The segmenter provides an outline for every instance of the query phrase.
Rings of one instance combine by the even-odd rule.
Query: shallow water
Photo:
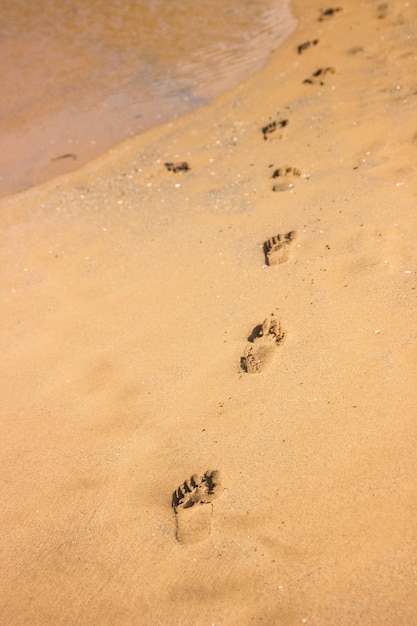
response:
[[[184,0],[180,3],[163,0],[41,0],[36,5],[28,0],[10,0],[3,5],[0,17],[0,71],[2,87],[0,101],[0,195],[22,190],[58,174],[74,169],[127,137],[138,133],[153,125],[182,114],[234,86],[264,65],[270,54],[296,26],[285,0]]]

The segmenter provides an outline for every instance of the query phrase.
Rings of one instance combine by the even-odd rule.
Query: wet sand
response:
[[[299,26],[261,72],[211,104],[120,145],[81,170],[0,201],[2,286],[2,412],[1,623],[10,624],[272,625],[411,626],[417,622],[415,423],[416,308],[415,115],[416,7],[403,3],[352,2],[325,14],[317,0],[293,4]]]

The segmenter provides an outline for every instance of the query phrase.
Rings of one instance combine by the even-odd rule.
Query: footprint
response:
[[[268,140],[269,136],[276,132],[281,130],[287,126],[290,120],[286,119],[280,119],[278,120],[274,120],[270,122],[262,128],[262,131],[264,140]],[[274,137],[281,138],[282,136],[282,132],[278,132]]]
[[[339,12],[343,10],[340,6],[335,8],[330,8],[323,10],[321,10],[321,13],[318,21],[324,21],[329,19],[333,17],[335,13]]]
[[[285,234],[279,234],[267,240],[263,245],[263,249],[265,256],[265,264],[269,266],[280,264],[288,260],[290,243],[297,237],[297,231],[291,231]]]
[[[164,163],[164,165],[168,171],[172,171],[174,173],[189,171],[190,167],[188,163],[184,161],[185,162],[168,162]]]
[[[173,494],[172,499],[172,504],[175,514],[177,530],[176,531],[176,537],[179,542],[185,544],[190,544],[199,542],[205,539],[210,535],[211,529],[211,520],[213,512],[213,500],[220,496],[223,490],[221,482],[221,475],[219,470],[208,470],[203,475],[193,474],[190,479],[186,480]]]
[[[247,340],[252,344],[247,347],[244,355],[241,359],[241,369],[248,373],[260,373],[272,358],[276,347],[283,344],[286,336],[286,333],[282,326],[281,322],[276,319],[273,313],[266,318],[262,324],[255,327]]]
[[[279,182],[274,185],[272,189],[274,192],[281,191],[285,191],[293,188],[295,179],[301,176],[301,171],[295,167],[285,166],[287,167],[282,167],[275,170],[272,175],[273,179],[279,178]]]
[[[318,45],[319,41],[318,39],[314,39],[314,40],[307,41],[297,46],[297,50],[298,54],[301,54],[312,46]]]
[[[334,74],[336,72],[335,68],[331,67],[326,67],[324,68],[320,68],[314,72],[311,76],[311,77],[304,79],[303,83],[310,84],[317,84],[324,85],[323,79],[326,75],[330,74]]]

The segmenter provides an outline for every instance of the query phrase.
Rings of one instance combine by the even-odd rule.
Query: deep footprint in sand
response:
[[[290,245],[297,235],[296,231],[291,231],[285,234],[279,234],[271,238],[264,242],[263,247],[265,258],[265,264],[269,266],[281,264],[287,261],[289,256]]]
[[[213,511],[213,506],[212,502],[221,495],[223,488],[221,482],[221,475],[219,470],[208,470],[202,475],[194,474],[187,480],[173,493],[172,500],[172,505],[175,513],[176,523],[176,537],[179,542],[185,544],[190,544],[202,541],[210,535],[211,531],[211,523]]]
[[[255,327],[248,339],[251,345],[248,346],[243,357],[241,359],[241,368],[248,373],[259,373],[266,367],[273,357],[277,346],[282,345],[286,337],[286,333],[280,321],[275,318],[274,313],[266,318],[262,324]]]

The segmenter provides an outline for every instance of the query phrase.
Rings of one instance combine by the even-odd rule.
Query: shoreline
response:
[[[413,78],[416,8],[356,1],[324,15],[317,0],[291,6],[299,25],[260,72],[211,103],[127,141],[79,170],[0,201],[2,233],[4,411],[0,465],[4,479],[2,528],[3,594],[0,621],[14,626],[55,624],[248,625],[256,622],[273,625],[412,626],[417,621],[415,491],[415,384],[416,272],[413,156],[417,146],[413,130],[415,88]],[[164,164],[185,162],[190,168],[175,172]]]
[[[174,12],[168,3],[153,1],[124,10],[119,0],[111,0],[105,7],[94,1],[88,8],[76,0],[70,9],[53,0],[35,12],[24,2],[19,11],[11,4],[3,17],[3,23],[11,23],[15,27],[0,40],[0,67],[7,96],[0,110],[0,193],[2,197],[37,185],[56,176],[76,170],[126,139],[182,115],[228,90],[261,68],[267,61],[271,49],[280,44],[295,27],[287,1],[259,0],[244,6],[236,5],[236,0],[213,0],[210,12],[204,16],[204,7],[194,7],[191,14],[186,0]],[[164,39],[163,47],[152,33],[159,32]],[[16,85],[16,74],[21,77]]]

